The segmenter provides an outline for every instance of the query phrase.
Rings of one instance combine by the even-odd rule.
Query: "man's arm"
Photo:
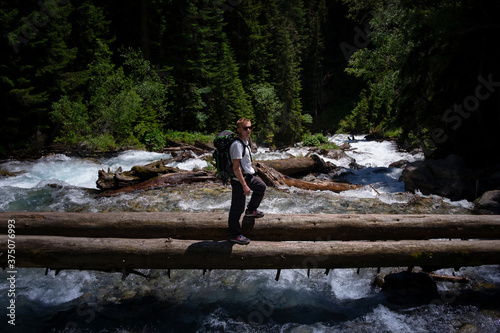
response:
[[[242,171],[240,167],[240,159],[233,159],[233,172],[238,180],[242,184],[243,190],[244,195],[249,195],[251,191],[247,184],[246,184]]]

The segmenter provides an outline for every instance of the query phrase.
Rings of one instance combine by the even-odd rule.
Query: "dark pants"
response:
[[[243,192],[243,187],[239,181],[231,179],[232,193],[232,198],[228,221],[229,229],[232,237],[240,235],[241,231],[240,222],[239,222],[241,215],[245,209],[246,197]],[[245,181],[252,192],[250,201],[248,204],[247,209],[254,212],[259,206],[263,198],[266,188],[265,183],[258,177],[254,175],[245,175]]]

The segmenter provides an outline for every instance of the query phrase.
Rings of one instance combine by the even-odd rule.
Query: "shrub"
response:
[[[323,143],[328,143],[328,139],[322,134],[317,134],[313,136],[311,135],[306,135],[303,139],[303,145],[306,146],[318,146]]]
[[[210,135],[197,132],[183,132],[171,130],[168,130],[165,136],[165,140],[171,140],[189,144],[193,144],[197,141],[205,143],[211,143],[215,137],[215,134]]]

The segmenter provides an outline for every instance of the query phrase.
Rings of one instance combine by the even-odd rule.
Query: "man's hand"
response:
[[[248,196],[249,195],[251,191],[249,187],[248,188],[247,184],[244,184],[243,187],[243,192],[245,196]]]

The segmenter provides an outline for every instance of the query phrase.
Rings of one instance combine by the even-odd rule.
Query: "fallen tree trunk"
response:
[[[185,144],[183,143],[171,140],[168,140],[167,144],[171,147],[166,147],[162,149],[163,154],[164,153],[173,153],[187,151],[191,151],[199,155],[202,154],[208,153],[214,150],[215,149],[213,146],[202,143],[203,142],[196,141],[194,145]]]
[[[286,186],[291,187],[296,187],[302,189],[311,190],[332,191],[337,193],[348,190],[351,190],[362,187],[361,185],[355,185],[346,183],[330,182],[326,181],[316,182],[305,181],[288,177],[261,162],[255,164],[257,173],[268,186],[279,188]]]
[[[246,246],[240,246],[228,241],[219,242],[184,240],[96,238],[43,236],[16,236],[16,267],[44,267],[52,269],[78,269],[122,271],[145,268],[156,269],[271,269],[316,268],[389,267],[405,266],[454,267],[473,266],[500,263],[500,241],[444,241],[330,242],[261,242],[255,241]],[[1,255],[0,264],[4,268],[8,267],[8,255]],[[7,236],[0,239],[0,248],[8,249]]]
[[[162,174],[177,173],[182,172],[180,169],[166,166],[169,161],[160,160],[143,166],[135,166],[129,171],[123,172],[121,167],[114,171],[114,172],[102,170],[98,170],[98,179],[96,182],[97,188],[104,190],[114,190],[138,184],[143,181],[149,180]]]
[[[409,271],[408,269],[402,270],[400,267],[396,270],[386,274],[377,274],[373,282],[377,286],[383,288],[385,283],[385,277],[388,276],[400,274],[405,271],[410,277],[412,273],[413,274],[425,274],[430,277],[434,281],[441,281],[455,283],[469,283],[470,279],[464,276],[454,276],[438,274],[422,270],[417,271],[413,271],[413,266]]]
[[[136,166],[132,167],[131,172],[132,174],[142,180],[145,180],[153,178],[161,174],[175,173],[181,171],[177,168],[169,167],[165,166],[165,161],[161,160],[156,162],[141,166]]]
[[[258,162],[271,168],[284,175],[288,176],[298,174],[309,173],[321,170],[326,168],[327,164],[317,155],[313,155],[312,157],[298,158],[292,158],[275,160],[261,161]]]
[[[174,157],[172,160],[166,161],[162,160],[143,166],[134,166],[131,171],[122,172],[121,167],[114,172],[101,170],[98,173],[98,179],[96,184],[99,189],[107,191],[97,197],[102,197],[111,196],[122,193],[127,193],[140,190],[146,190],[185,183],[200,182],[210,180],[214,181],[217,179],[215,173],[185,172],[175,168],[164,166],[170,161],[178,159]],[[294,174],[304,172],[311,172],[315,170],[322,170],[326,171],[330,167],[319,156],[315,155],[310,158],[297,158],[275,161],[255,162],[256,171],[266,183],[267,185],[279,188],[284,186],[293,187],[310,190],[323,190],[339,192],[358,188],[362,186],[344,183],[330,182],[312,182],[295,179],[286,176],[268,165],[274,166],[288,174]],[[182,160],[193,156],[189,155],[177,156]]]
[[[466,277],[462,276],[451,276],[439,274],[430,273],[426,273],[436,281],[441,281],[457,283],[466,283],[470,282],[470,279]]]
[[[98,179],[96,183],[97,188],[101,190],[112,190],[136,184],[142,181],[138,177],[134,177],[130,172],[123,172],[121,167],[114,172],[102,170],[98,170]]]
[[[113,196],[115,195],[140,191],[156,189],[181,184],[189,184],[197,182],[213,181],[217,180],[214,174],[207,172],[178,172],[176,173],[162,174],[142,182],[114,190],[109,190],[95,197],[97,198]]]
[[[291,241],[296,240],[318,241],[339,240],[371,240],[430,239],[475,239],[479,238],[500,239],[500,215],[389,215],[367,214],[267,214],[264,218],[258,219],[245,218],[242,222],[243,233],[253,240]],[[0,233],[8,233],[8,220],[15,220],[16,235],[43,235],[83,237],[165,238],[215,240],[222,240],[228,238],[227,213],[133,212],[93,213],[47,212],[0,212]]]

